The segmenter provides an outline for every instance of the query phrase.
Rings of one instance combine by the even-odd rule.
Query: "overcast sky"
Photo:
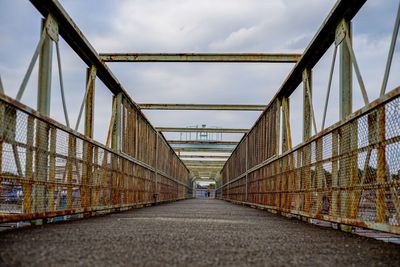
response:
[[[241,1],[237,0],[202,1],[194,0],[139,0],[135,1],[88,0],[82,1],[62,0],[63,6],[98,52],[303,52],[334,4],[335,0],[268,0]],[[166,63],[111,63],[110,68],[136,102],[183,103],[267,104],[292,68],[294,64],[248,64]],[[15,96],[39,38],[40,15],[28,1],[18,0],[0,0],[0,73],[7,95]],[[369,0],[354,20],[354,48],[371,100],[378,96],[397,8],[399,0]],[[230,127],[251,127],[260,112],[183,111],[145,111],[146,115],[155,126],[189,126],[205,124],[209,126]],[[63,70],[70,120],[75,123],[84,92],[85,65],[62,40],[61,45]],[[104,142],[111,108],[111,93],[97,80],[95,130],[95,139]],[[317,116],[317,124],[320,125],[332,53],[331,48],[314,70],[314,103]],[[291,96],[291,118],[294,144],[301,140],[302,87]],[[56,62],[54,61],[51,117],[63,123]],[[327,126],[338,120],[338,66],[336,66]],[[37,70],[35,69],[22,102],[36,108]],[[399,53],[394,58],[393,71],[389,81],[388,90],[399,85],[400,76],[393,74],[399,70]],[[354,77],[354,110],[363,106],[359,88]],[[226,139],[240,138],[237,136],[226,136]]]

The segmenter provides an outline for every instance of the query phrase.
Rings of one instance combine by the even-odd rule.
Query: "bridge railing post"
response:
[[[35,132],[34,124],[34,120],[32,117],[28,117],[27,134],[26,144],[27,144],[26,154],[25,169],[25,179],[22,185],[23,191],[23,212],[28,213],[32,212],[32,191],[33,189],[32,182],[34,178],[33,175],[33,166],[34,136],[34,130]],[[0,171],[1,169],[1,162],[0,164]],[[0,152],[1,150],[1,146],[0,144]],[[0,163],[1,161],[1,155],[0,157]]]
[[[339,162],[337,158],[339,151],[339,131],[335,129],[332,133],[332,175],[332,183],[331,188],[332,186],[331,201],[329,215],[333,217],[337,217],[338,207],[338,197],[340,197],[340,193],[339,188],[340,187],[339,180],[339,173],[338,166]]]
[[[93,173],[92,171],[93,161],[93,145],[87,142],[83,142],[83,156],[82,173],[81,190],[82,194],[81,199],[81,204],[82,208],[87,208],[91,206],[92,200]],[[95,85],[96,75],[96,68],[94,66],[87,68],[86,77],[86,81],[87,93],[85,107],[85,114],[84,135],[92,139],[93,138],[94,112]]]
[[[276,111],[275,109],[276,115],[276,130],[275,137],[276,135],[275,146],[275,155],[278,157],[280,155],[281,149],[281,111],[281,101],[278,97],[278,99],[276,99]]]
[[[311,137],[311,129],[312,115],[311,111],[312,95],[312,70],[306,68],[303,72],[303,143]],[[304,182],[304,189],[307,191],[304,195],[304,211],[309,214],[312,199],[312,195],[309,191],[311,190],[312,186],[312,181],[311,176],[312,174],[311,169],[309,166],[311,163],[311,143],[303,148],[302,153],[302,161],[304,168],[303,172]]]
[[[291,129],[290,124],[290,103],[288,97],[284,96],[281,100],[282,114],[282,154],[292,149]],[[281,183],[279,190],[282,191],[281,196],[281,204],[280,208],[286,209],[289,202],[289,195],[286,191],[290,190],[291,184],[291,174],[289,173],[290,167],[290,161],[289,157],[285,157],[282,161],[281,172],[285,174],[280,176]]]
[[[340,48],[339,59],[340,57],[339,66],[339,119],[343,120],[352,113],[352,61],[347,42],[342,41]],[[345,187],[350,185],[352,173],[352,160],[349,158],[344,158],[339,161],[339,166],[338,187]],[[351,152],[351,147],[353,132],[353,130],[350,123],[347,127],[342,127],[339,132],[339,154],[342,155]],[[347,217],[351,211],[350,210],[351,197],[348,191],[339,191],[339,197],[340,201],[339,212],[339,217]],[[351,34],[351,22],[346,20],[346,27],[347,25],[350,40],[352,39]],[[339,24],[337,32],[341,30]]]
[[[46,32],[42,47],[40,51],[39,58],[38,94],[37,99],[37,111],[44,115],[50,116],[51,90],[52,66],[52,55],[53,49],[52,44],[52,40]],[[46,181],[48,176],[48,157],[49,153],[48,149],[49,135],[49,127],[44,123],[38,120],[36,131],[36,138],[37,150],[35,154],[35,177],[37,181]],[[36,184],[34,187],[34,206],[35,212],[43,212],[47,210],[46,203],[46,186],[42,184]],[[47,32],[45,20],[42,20],[41,31],[45,31]]]
[[[155,182],[154,195],[155,203],[157,203],[159,198],[159,190],[158,185],[159,187],[158,177],[158,173],[159,149],[159,141],[160,135],[159,137],[159,132],[156,132],[156,136],[155,153]]]
[[[112,133],[111,144],[112,149],[118,153],[121,152],[121,131],[122,111],[121,113],[122,105],[122,100],[123,96],[121,92],[115,96],[115,111],[114,109],[115,114],[114,125]],[[109,188],[111,205],[116,205],[118,201],[116,194],[118,184],[119,174],[117,170],[119,170],[120,160],[115,154],[111,154],[111,163],[113,171],[112,172],[111,179],[109,184]]]

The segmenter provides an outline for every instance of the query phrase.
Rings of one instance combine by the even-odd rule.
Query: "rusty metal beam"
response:
[[[206,167],[194,165],[189,165],[188,168],[193,172],[199,175],[200,176],[210,176],[210,177],[214,176],[221,171],[221,167],[217,166],[210,166]]]
[[[50,116],[51,98],[52,63],[52,59],[53,49],[52,40],[49,35],[46,34],[43,45],[40,52],[39,59],[39,70],[37,102],[37,111],[44,115]],[[46,181],[48,176],[48,156],[44,152],[35,154],[35,178],[39,181]],[[48,150],[49,140],[49,128],[43,123],[38,123],[36,133],[36,144],[40,152]],[[46,187],[43,185],[35,185],[34,189],[35,193],[33,202],[35,212],[44,212],[47,208],[47,204],[44,198],[40,197],[46,193]],[[45,20],[42,20],[42,31],[46,31],[45,26]],[[19,164],[19,160],[16,156],[16,164]]]
[[[221,170],[221,167],[215,166],[210,166],[206,167],[194,165],[188,165],[187,167],[191,170],[197,170],[197,171],[200,175],[204,174],[212,176],[214,175]]]
[[[206,177],[210,178],[216,175],[217,172],[213,171],[215,172],[200,172],[195,176],[200,177]]]
[[[226,155],[182,155],[181,153],[180,158],[184,161],[185,158],[199,158],[216,159],[220,158],[218,159],[226,159],[230,156]]]
[[[205,160],[183,160],[183,162],[187,165],[199,165],[216,166],[216,165],[219,166],[224,165],[225,161]]]
[[[177,152],[208,152],[225,153],[230,153],[234,150],[230,148],[175,148],[173,149]]]
[[[87,68],[86,80],[86,84],[89,84],[85,106],[85,124],[84,129],[85,135],[89,137],[89,138],[93,138],[94,128],[94,121],[95,89],[95,79],[96,77],[94,72],[93,74],[93,69],[91,68]]]
[[[190,62],[235,63],[296,63],[301,58],[301,54],[295,53],[101,53],[100,58],[105,62]]]
[[[236,145],[239,143],[236,141],[211,141],[193,140],[168,140],[166,141],[170,144],[185,144],[204,145]]]
[[[234,104],[173,104],[167,103],[169,104],[163,103],[140,103],[139,106],[142,110],[214,110],[237,111],[263,111],[266,105]]]
[[[197,181],[206,182],[215,182],[215,180],[209,177],[205,178],[200,177],[196,177],[193,181],[194,182],[199,182]]]
[[[160,132],[198,132],[217,133],[246,133],[250,130],[249,129],[241,128],[194,128],[174,127],[156,127],[156,130]]]

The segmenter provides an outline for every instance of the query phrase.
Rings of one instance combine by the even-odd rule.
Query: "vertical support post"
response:
[[[87,208],[91,206],[92,183],[92,178],[93,174],[92,169],[93,151],[93,147],[91,143],[84,141],[83,142],[83,156],[82,171],[81,192],[82,193],[81,200],[81,207],[83,208]]]
[[[49,116],[50,114],[51,87],[52,65],[52,40],[46,33],[45,36],[42,48],[40,52],[39,61],[38,89],[37,106],[37,111],[42,114]],[[35,156],[36,179],[42,182],[47,181],[48,171],[48,144],[49,128],[45,123],[38,121],[36,138],[37,148],[37,152]],[[46,199],[45,192],[46,194],[45,185],[35,185],[35,212],[41,212],[46,211]],[[44,19],[42,22],[42,31],[46,31],[45,24],[46,24]]]
[[[136,112],[135,114],[136,118],[135,123],[135,158],[138,159],[139,159],[139,138],[140,140],[139,131],[139,126],[140,128],[139,119],[139,112]]]
[[[85,107],[85,123],[84,132],[85,136],[90,137],[88,138],[93,138],[93,134],[94,114],[95,88],[96,70],[94,67],[93,67],[89,67],[91,68],[87,68],[86,80],[86,84],[89,84],[86,100]]]
[[[120,152],[121,148],[121,111],[122,97],[122,93],[119,93],[115,98],[116,104],[115,102],[116,107],[115,114],[115,122],[114,120],[115,127],[113,128],[112,141],[112,148],[118,152]]]
[[[343,41],[340,47],[340,58],[339,81],[339,98],[340,104],[339,108],[340,116],[340,120],[344,120],[348,115],[352,113],[352,64],[351,57],[347,43]],[[347,26],[350,40],[352,40],[351,22],[347,22]]]
[[[56,188],[55,184],[56,168],[56,147],[57,129],[51,126],[50,131],[50,150],[49,171],[49,180],[50,184],[48,192],[48,207],[49,211],[56,211],[55,207],[54,194]]]
[[[154,195],[155,201],[157,204],[159,192],[158,187],[158,157],[159,157],[158,153],[159,139],[159,134],[157,130],[156,133],[156,138],[155,155],[155,191]]]
[[[276,156],[279,156],[280,152],[280,148],[281,138],[280,134],[281,126],[281,115],[280,117],[281,109],[281,100],[279,99],[277,99],[275,104],[276,106],[276,135],[275,152]]]
[[[99,193],[99,201],[98,205],[100,206],[100,205],[104,207],[108,205],[109,202],[107,193],[109,192],[108,183],[108,158],[109,153],[107,150],[103,150],[103,156],[101,168],[101,183],[100,181],[101,196]],[[100,200],[100,196],[101,198],[101,203]]]
[[[245,138],[246,143],[245,156],[245,175],[246,173],[245,180],[245,198],[244,202],[247,202],[248,200],[248,135],[246,135],[246,140]]]
[[[282,151],[283,153],[287,151],[292,148],[291,132],[290,125],[290,105],[289,100],[285,95],[282,99],[282,117],[283,115],[282,122]]]
[[[348,204],[349,206],[347,214],[348,218],[356,219],[357,215],[359,203],[359,189],[354,189],[353,186],[359,183],[358,164],[358,153],[354,153],[350,159],[350,175],[349,186],[352,186],[351,192],[348,193]],[[358,148],[358,121],[356,120],[349,125],[351,130],[350,141],[350,148],[352,152],[356,152]]]
[[[99,206],[100,204],[100,200],[99,195],[100,197],[101,182],[99,181],[101,181],[99,173],[99,169],[98,154],[99,156],[98,150],[98,146],[94,146],[93,153],[93,167],[94,165],[92,183],[93,184],[94,192],[91,196],[91,205],[93,208]]]
[[[34,133],[34,118],[31,116],[28,117],[27,134],[27,145],[26,154],[25,173],[26,171],[25,177],[26,181],[23,186],[23,192],[24,198],[23,211],[24,213],[28,213],[32,212],[32,183],[34,178],[33,175],[33,155]]]
[[[310,69],[305,69],[303,73],[303,141],[304,141],[308,140],[311,136],[312,122],[312,116],[311,107],[310,103],[312,103],[312,70]],[[309,92],[311,95],[308,94],[308,89],[307,91],[308,84],[306,83],[309,83]]]
[[[339,105],[340,120],[343,120],[352,113],[352,63],[351,56],[349,52],[349,48],[346,42],[342,41],[340,48],[339,90]],[[338,187],[345,187],[349,185],[352,173],[351,168],[351,158],[341,159],[339,163],[339,168]],[[349,152],[351,150],[352,134],[352,128],[350,123],[347,127],[342,127],[340,130],[340,135],[339,154],[342,155]],[[346,191],[344,192],[340,192],[340,217],[346,217],[350,209],[351,201],[350,192]],[[351,31],[351,22],[346,21],[346,24],[350,40],[352,40]]]
[[[73,187],[73,166],[75,161],[76,153],[76,137],[70,134],[68,138],[68,149],[67,170],[67,209],[70,210],[73,208],[73,191],[72,193]]]
[[[322,213],[323,203],[323,196],[325,192],[323,191],[324,183],[324,172],[322,160],[323,160],[323,138],[321,137],[316,140],[316,162],[317,160],[316,167],[316,174],[315,176],[317,180],[316,182],[317,186],[317,205],[316,214],[320,214]]]
[[[121,150],[121,130],[122,114],[121,110],[122,100],[122,93],[119,93],[115,98],[115,118],[113,130],[112,135],[112,149],[118,152],[122,151]],[[116,187],[118,183],[118,159],[115,154],[111,154],[111,158],[112,172],[110,184],[111,200],[111,204],[114,205],[116,204]]]
[[[343,120],[352,113],[353,98],[352,77],[352,62],[348,43],[342,40],[341,43],[339,57],[340,57],[339,74],[339,108],[340,120]],[[354,126],[357,127],[356,122],[355,125],[350,124],[346,127],[342,127],[339,133],[340,137],[339,146],[339,154],[342,155],[349,152],[352,148],[352,142],[354,146],[354,136],[357,136],[357,133],[354,133]],[[346,187],[352,184],[353,177],[352,164],[353,158],[344,158],[339,161],[338,186],[341,187]],[[339,217],[351,217],[352,195],[347,189],[339,192],[340,202],[339,208],[340,212]],[[340,26],[348,29],[349,39],[352,40],[351,31],[351,21],[347,21],[341,26],[339,25],[337,31],[343,31],[343,29],[339,29]],[[351,231],[351,227],[341,225],[341,229],[345,231]]]
[[[303,142],[307,141],[311,137],[312,121],[312,116],[311,107],[310,103],[312,103],[312,71],[309,69],[305,69],[303,73]],[[303,153],[302,157],[305,188],[306,192],[304,195],[304,210],[307,214],[310,212],[311,200],[312,193],[310,192],[311,188],[311,171],[310,167],[311,161],[311,144],[306,145],[308,146],[303,147]]]
[[[81,202],[82,208],[87,208],[91,206],[92,197],[93,175],[92,167],[93,155],[93,147],[91,143],[85,141],[83,144],[83,155],[82,176],[82,180],[81,187],[82,197]],[[85,116],[84,135],[90,138],[93,138],[94,110],[95,84],[96,70],[93,66],[87,69],[86,80],[87,93],[85,107]]]
[[[282,99],[282,153],[284,153],[292,148],[292,144],[290,126],[290,106],[288,97],[284,96]],[[286,209],[288,203],[289,195],[288,191],[292,190],[291,189],[291,174],[288,172],[290,168],[290,157],[293,155],[288,155],[282,159],[282,170],[285,174],[281,176],[281,186],[280,191],[282,191],[281,196],[281,209]]]
[[[38,86],[37,109],[40,113],[46,115],[50,115],[51,86],[52,68],[52,56],[53,46],[51,38],[46,33],[44,40],[43,45],[40,52],[39,59],[39,65]],[[45,20],[42,20],[42,31],[46,31],[45,24]]]
[[[386,140],[385,135],[385,106],[379,108],[377,112],[378,134],[378,140],[380,143],[378,147],[377,164],[377,184],[381,185],[385,183],[387,179],[386,177],[387,173],[385,146],[384,141]],[[376,223],[385,223],[385,194],[386,188],[379,187],[376,191]]]
[[[297,191],[296,196],[296,200],[295,207],[296,211],[300,211],[302,207],[304,194],[299,191],[302,190],[302,183],[304,178],[302,175],[302,168],[301,168],[303,163],[302,162],[302,154],[301,150],[297,150],[296,155],[296,162],[297,166],[296,167],[297,170],[294,172],[296,172],[295,181],[296,186],[295,190]]]
[[[280,154],[282,140],[281,139],[281,108],[282,102],[281,104],[281,99],[278,98],[276,101],[276,135],[275,150],[276,156],[277,158]],[[280,171],[279,165],[279,161],[277,161],[273,163],[273,174],[274,172],[276,178],[274,180],[273,178],[272,187],[275,193],[272,193],[271,198],[271,204],[275,206],[278,206],[280,201],[279,194],[275,192],[277,191],[279,190],[278,185],[278,180],[280,179],[277,175]]]
[[[339,187],[338,170],[338,161],[336,158],[338,154],[339,142],[339,135],[338,130],[334,130],[332,133],[332,189],[333,187],[332,195],[332,199],[330,207],[329,215],[335,218],[337,217],[338,205],[338,198],[339,192],[337,188]]]

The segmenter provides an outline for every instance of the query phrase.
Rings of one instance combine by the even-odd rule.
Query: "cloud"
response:
[[[294,1],[284,0],[268,1],[260,0],[248,1],[242,0],[200,1],[196,0],[110,1],[104,0],[64,1],[60,2],[98,52],[303,52],[336,1],[304,0]],[[244,103],[265,104],[269,102],[292,68],[294,64],[202,64],[114,63],[109,66],[136,102],[203,103]],[[0,8],[0,74],[7,91],[14,97],[39,37],[40,16],[30,3],[25,1],[0,1]],[[353,25],[355,51],[371,99],[375,98],[379,89],[398,1],[369,0],[355,19]],[[259,114],[250,112],[176,112],[152,111],[146,113],[153,124],[165,126],[203,124],[224,127],[250,127]],[[62,59],[67,98],[71,120],[75,121],[83,95],[86,66],[63,41],[62,44]],[[317,118],[320,123],[324,100],[331,59],[331,49],[314,69],[314,101]],[[101,82],[97,82],[95,127],[97,139],[104,142],[111,104],[111,95]],[[301,122],[302,85],[291,98],[292,103],[293,135],[301,136]],[[64,122],[60,102],[57,67],[53,64],[53,104],[51,117]],[[338,67],[337,63],[329,109],[328,123],[336,123],[338,114]],[[23,101],[31,106],[36,106],[36,69]],[[397,51],[388,88],[392,88],[400,82],[394,71],[400,64]],[[354,76],[355,107],[362,105],[359,90]]]

